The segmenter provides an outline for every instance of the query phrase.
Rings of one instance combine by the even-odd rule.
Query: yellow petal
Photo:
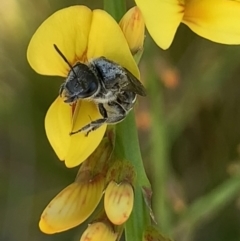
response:
[[[186,7],[183,22],[199,35],[205,38],[215,42],[226,44],[240,44],[240,25],[239,27],[240,19],[240,4],[238,1],[226,0],[192,0],[186,2]]]
[[[122,31],[116,21],[106,12],[102,10],[94,10],[93,12],[92,23],[90,32],[89,36],[87,56],[89,60],[90,59],[103,56],[117,63],[126,68],[133,74],[139,79],[139,73],[138,68],[132,56],[126,40],[124,36]]]
[[[105,132],[107,125],[105,124],[96,130],[91,132],[86,137],[86,133],[82,132],[76,133],[78,134],[71,135],[71,140],[70,147],[66,155],[65,159],[65,163],[67,167],[75,167],[81,163],[97,148],[101,141]],[[73,119],[72,127],[71,131],[76,131],[80,129],[91,122],[98,119],[102,117],[98,111],[96,106],[94,102],[88,101],[79,101],[75,109]]]
[[[71,107],[67,104],[63,102],[63,100],[59,97],[57,97],[48,110],[48,111],[45,118],[45,127],[47,136],[49,141],[55,152],[60,160],[64,160],[65,158],[70,145],[70,137],[69,132],[71,131],[72,121],[72,111]]]
[[[181,21],[183,16],[183,12],[184,8],[183,7],[178,0],[152,0],[151,2],[144,0],[134,0],[140,9],[144,17],[146,26],[150,34],[154,40],[161,48],[166,49],[170,46],[172,42],[177,29]]]
[[[70,136],[70,131],[75,131],[80,129],[87,124],[96,119],[101,118],[96,106],[93,102],[83,101],[78,101],[74,111],[74,115],[72,118],[72,107],[68,104],[64,103],[62,98],[58,97],[53,103],[50,107],[47,113],[45,120],[45,127],[47,136],[49,141],[60,160],[65,160],[65,165],[68,167],[74,167],[78,165],[86,159],[98,146],[102,139],[106,129],[106,125],[104,125],[95,131],[90,132],[86,137],[86,133],[82,132]]]
[[[48,205],[43,212],[40,219],[39,226],[42,232],[46,233],[51,234],[64,231],[74,227],[78,225],[83,222],[90,216],[97,206],[102,196],[104,185],[104,179],[98,179],[97,181],[86,183],[81,183],[75,182],[70,185],[60,192]]]
[[[108,185],[105,192],[104,201],[104,205],[106,213],[108,217],[111,222],[117,225],[120,225],[124,223],[129,217],[132,211],[133,207],[134,198],[134,194],[132,186],[128,183],[125,182],[118,184],[112,180]]]
[[[117,233],[115,233],[105,224],[101,222],[95,222],[97,223],[90,224],[83,234],[80,240],[81,241],[100,241],[98,240],[107,241],[115,241],[117,237]]]
[[[67,76],[69,70],[68,66],[54,48],[52,44],[56,44],[57,46],[71,64],[75,63],[77,59],[80,60],[84,59],[86,54],[88,38],[91,22],[92,14],[91,10],[84,6],[74,6],[57,11],[42,23],[33,36],[29,44],[27,52],[27,57],[30,64],[33,69],[40,74],[49,75]]]

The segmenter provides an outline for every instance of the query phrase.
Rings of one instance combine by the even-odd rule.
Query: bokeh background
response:
[[[146,33],[145,49],[140,65],[142,80],[148,90],[148,96],[140,99],[135,109],[142,155],[148,176],[153,186],[153,206],[160,228],[165,221],[165,230],[177,241],[240,241],[240,233],[240,122],[240,46],[229,46],[217,44],[201,38],[182,25],[178,30],[170,50],[164,51],[157,47],[150,37]],[[40,232],[38,225],[39,218],[44,207],[57,193],[74,180],[78,168],[66,169],[63,163],[58,160],[47,140],[44,128],[44,119],[47,109],[58,94],[59,87],[64,79],[38,75],[29,66],[26,59],[26,50],[31,37],[39,25],[50,15],[57,10],[71,5],[84,4],[93,9],[103,7],[102,1],[91,0],[87,1],[73,0],[43,0],[39,1],[21,0],[0,0],[0,166],[0,241],[79,240],[82,229],[78,227],[63,233],[52,235],[46,235]],[[164,197],[158,195],[158,187],[164,185],[166,192]],[[163,199],[166,204],[164,210],[158,205]],[[127,1],[127,7],[133,6],[135,2]]]

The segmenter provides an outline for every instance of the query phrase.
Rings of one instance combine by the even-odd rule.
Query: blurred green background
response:
[[[197,36],[186,27],[182,25],[179,29],[170,50],[164,51],[157,47],[146,33],[145,51],[140,64],[142,79],[148,90],[148,96],[140,99],[135,110],[143,159],[148,176],[153,186],[153,207],[160,227],[167,223],[165,230],[177,241],[240,241],[240,235],[240,144],[240,46],[227,46],[214,43]],[[58,94],[59,87],[63,80],[57,77],[49,77],[36,74],[27,63],[26,52],[29,40],[41,22],[58,9],[77,4],[84,4],[93,9],[103,7],[102,1],[82,1],[44,0],[40,1],[20,0],[0,0],[0,97],[0,209],[0,241],[52,240],[79,240],[82,230],[78,227],[66,232],[54,235],[46,235],[40,232],[38,225],[39,218],[44,207],[57,193],[74,180],[78,168],[66,169],[63,163],[59,161],[48,142],[44,128],[44,119],[47,109]],[[165,187],[164,197],[158,194],[159,185]],[[165,202],[164,211],[158,203]],[[128,1],[127,6],[133,6],[134,2]]]

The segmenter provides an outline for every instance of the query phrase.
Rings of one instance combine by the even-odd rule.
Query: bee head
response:
[[[68,76],[66,80],[63,84],[60,89],[60,94],[63,94],[66,99],[65,102],[68,102],[67,103],[76,101],[78,99],[82,99],[89,98],[95,94],[98,91],[99,87],[99,82],[96,76],[92,70],[86,65],[81,63],[77,63],[70,71]]]
[[[99,82],[97,77],[91,69],[86,65],[82,63],[78,63],[74,66],[72,67],[65,56],[63,54],[54,43],[54,48],[68,65],[70,67],[70,71],[66,80],[61,86],[59,91],[60,95],[64,95],[66,103],[70,103],[75,101],[78,99],[82,99],[89,98],[95,94],[98,90],[100,86],[99,87]]]

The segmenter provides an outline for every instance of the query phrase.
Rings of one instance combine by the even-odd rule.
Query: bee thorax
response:
[[[93,98],[93,100],[97,103],[106,103],[111,102],[115,100],[116,100],[118,95],[115,92],[109,91],[104,92],[104,91],[101,92],[100,90]]]

